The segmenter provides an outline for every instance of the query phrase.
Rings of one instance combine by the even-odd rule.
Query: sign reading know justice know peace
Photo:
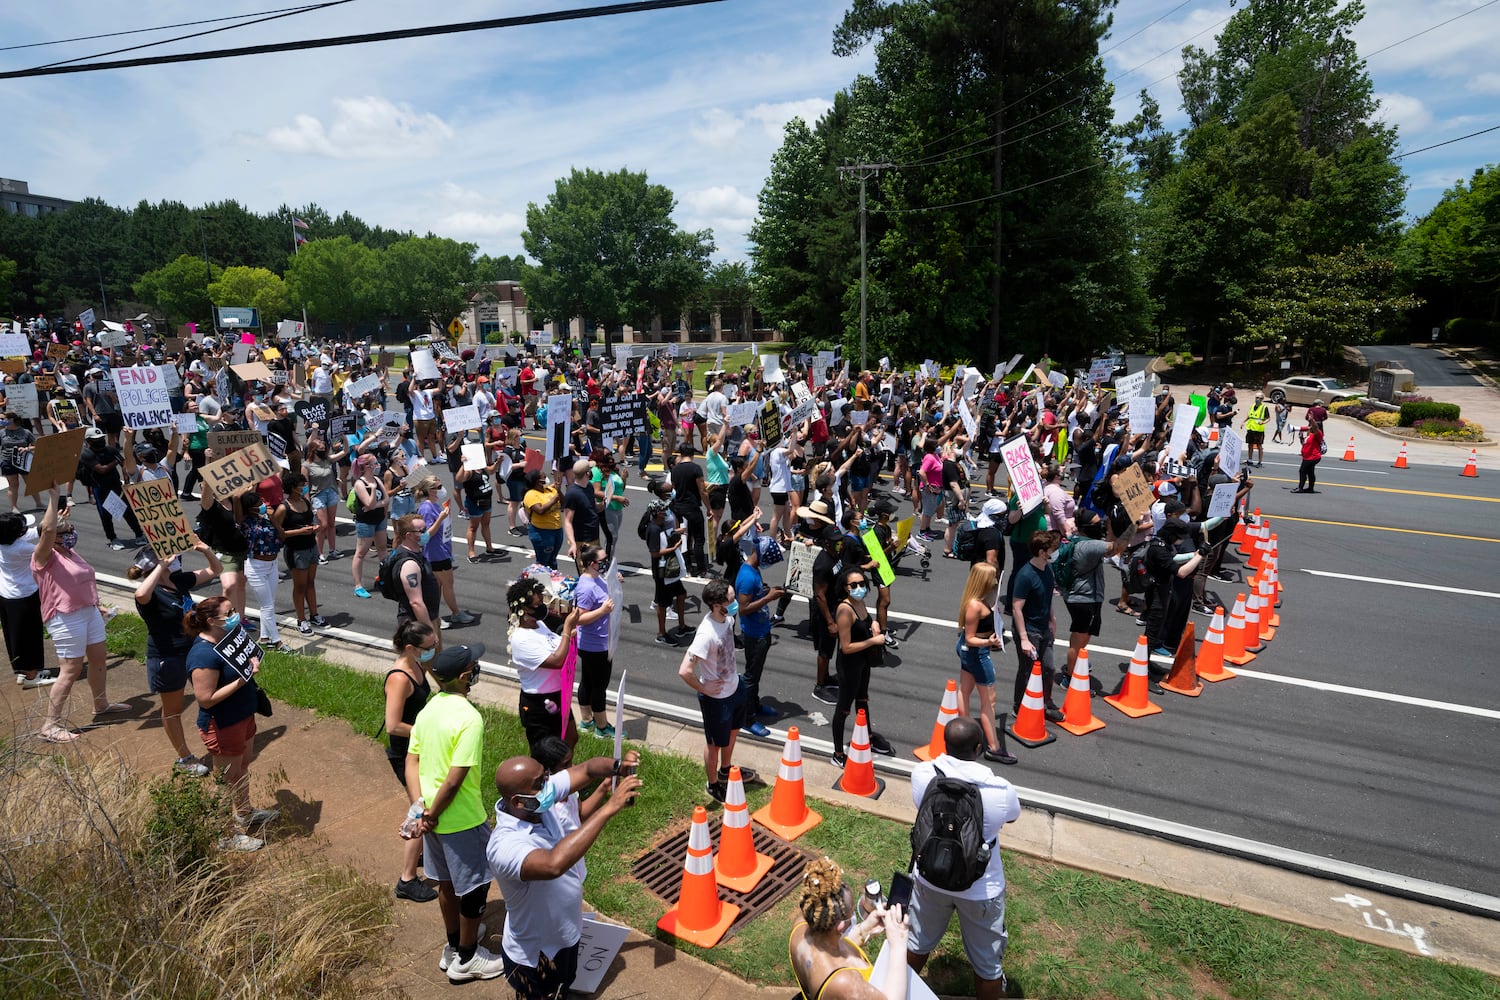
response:
[[[154,479],[124,485],[125,497],[135,514],[158,560],[165,561],[185,552],[191,551],[198,540],[185,515],[169,479]]]

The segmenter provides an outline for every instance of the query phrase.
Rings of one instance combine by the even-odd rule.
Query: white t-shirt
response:
[[[689,652],[695,659],[695,666],[698,678],[708,696],[718,699],[727,698],[735,692],[739,683],[735,658],[732,621],[727,618],[723,623],[715,622],[711,615],[705,615],[697,628]]]
[[[717,390],[709,393],[701,405],[701,411],[705,418],[707,424],[715,428],[721,427],[726,420],[727,399],[723,392]]]
[[[935,776],[935,769],[940,767],[946,777],[960,779],[978,785],[983,803],[983,836],[986,842],[994,842],[988,866],[984,874],[967,889],[954,892],[935,888],[917,872],[914,877],[927,891],[938,892],[957,898],[973,900],[983,900],[998,897],[1006,889],[1002,858],[997,839],[1002,826],[1019,818],[1020,804],[1013,786],[1005,779],[997,775],[985,764],[974,761],[965,761],[943,754],[934,760],[916,765],[911,776],[912,802],[919,806],[928,785]]]
[[[487,846],[487,859],[506,904],[503,943],[504,954],[519,965],[535,968],[540,956],[554,957],[559,950],[577,944],[581,937],[583,885],[587,869],[583,857],[557,879],[523,880],[520,873],[527,857],[535,850],[549,851],[579,825],[568,773],[564,770],[549,778],[557,792],[557,802],[534,824],[495,808],[495,826]]]
[[[786,493],[790,491],[791,485],[791,472],[786,447],[777,447],[771,451],[768,460],[770,475],[769,489],[774,493]]]
[[[38,586],[31,571],[30,560],[39,535],[34,528],[30,528],[14,542],[0,547],[0,598],[9,599],[26,598],[38,592]]]
[[[412,415],[414,420],[431,420],[436,418],[432,400],[432,390],[420,389],[414,389],[409,393],[412,404]]]
[[[510,654],[512,664],[518,672],[521,688],[524,693],[536,694],[561,691],[561,670],[540,668],[540,664],[548,658],[556,648],[561,639],[544,624],[539,623],[535,629],[513,628],[510,634]]]

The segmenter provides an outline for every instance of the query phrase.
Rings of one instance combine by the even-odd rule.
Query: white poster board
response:
[[[471,472],[481,471],[488,465],[485,459],[484,446],[482,442],[471,442],[461,446],[461,451],[463,466]]]
[[[193,413],[179,413],[174,416],[177,432],[185,435],[192,434],[197,432],[197,415]]]
[[[1184,454],[1190,442],[1198,408],[1190,404],[1176,404],[1174,407],[1172,429],[1168,450],[1172,459],[1179,460]]]
[[[36,385],[32,383],[13,383],[4,387],[7,409],[24,419],[34,419],[39,417],[39,403]]]
[[[160,370],[156,365],[114,369],[114,373],[121,414],[125,426],[137,429],[157,427],[175,427],[175,418],[172,410],[169,391]]]
[[[440,379],[441,375],[437,367],[431,350],[425,349],[417,349],[410,352],[411,364],[415,377],[419,379],[434,380]]]
[[[918,975],[915,970],[908,968],[907,987],[906,997],[910,1000],[938,1000],[937,996]],[[883,944],[880,953],[873,964],[869,980],[870,984],[883,984],[886,979],[893,949]],[[904,963],[906,955],[902,954],[898,960]]]
[[[1114,381],[1117,399],[1121,401],[1127,400],[1141,394],[1147,383],[1147,373],[1143,371],[1132,373]]]
[[[1149,397],[1136,396],[1128,398],[1130,431],[1132,435],[1152,433],[1155,419],[1155,402]]]
[[[380,375],[373,373],[345,384],[345,389],[352,399],[358,399],[367,393],[379,391],[380,387]]]
[[[1243,439],[1238,432],[1231,428],[1226,427],[1220,431],[1220,449],[1218,457],[1218,463],[1220,468],[1226,475],[1235,476],[1239,475],[1242,461],[1244,445]]]
[[[597,919],[591,914],[586,914],[582,921],[576,974],[569,990],[582,993],[592,993],[598,990],[606,973],[629,934],[629,927],[604,922]]]
[[[782,381],[784,377],[779,365],[779,356],[775,354],[761,355],[763,371],[763,380],[768,383],[776,383]]]
[[[811,600],[814,596],[813,587],[813,565],[816,558],[816,552],[812,546],[804,542],[794,541],[788,551],[786,561],[787,567],[784,587],[788,592],[798,594]]]
[[[1043,485],[1032,457],[1027,439],[1022,436],[1016,436],[1001,445],[1001,453],[1023,514],[1028,513],[1043,501]]]
[[[446,408],[443,412],[443,420],[445,429],[448,434],[461,433],[481,428],[481,421],[477,404],[472,404]]]
[[[168,390],[181,388],[181,378],[175,365],[160,365],[156,366],[161,374],[163,383]]]
[[[1228,517],[1233,513],[1235,497],[1238,489],[1238,484],[1234,482],[1216,484],[1205,518]]]
[[[556,460],[567,454],[569,437],[571,432],[571,421],[573,398],[571,394],[555,394],[548,397],[547,406],[546,446],[544,450],[544,469],[550,472],[553,468]]]
[[[32,352],[27,335],[19,333],[0,334],[0,356],[9,357],[20,356],[29,357]]]

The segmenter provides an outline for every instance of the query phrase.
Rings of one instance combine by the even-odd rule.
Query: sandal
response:
[[[111,703],[107,707],[94,711],[95,717],[104,715],[125,713],[130,711],[132,706],[125,703]]]
[[[1132,615],[1136,614],[1133,608],[1115,605],[1115,612],[1123,614]]]
[[[42,732],[38,733],[39,738],[46,742],[57,744],[67,744],[77,740],[80,734],[68,730],[65,730],[55,733]]]

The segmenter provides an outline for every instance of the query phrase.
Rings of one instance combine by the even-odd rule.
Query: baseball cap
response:
[[[444,681],[456,679],[469,671],[485,654],[485,646],[481,643],[446,647],[436,654],[428,667],[433,676]]]

